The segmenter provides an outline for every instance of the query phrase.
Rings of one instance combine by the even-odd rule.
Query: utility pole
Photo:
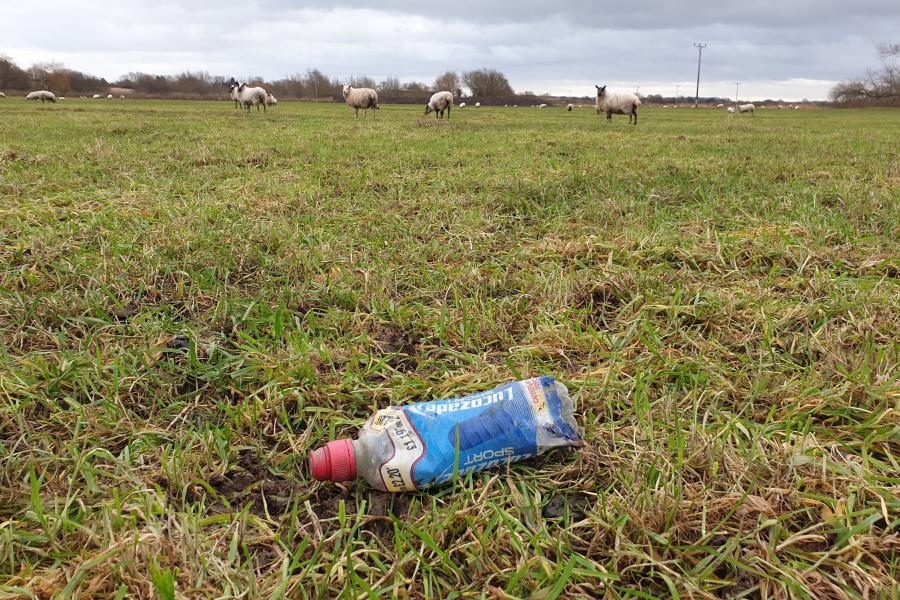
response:
[[[702,50],[709,44],[703,43],[693,43],[693,46],[698,49],[698,60],[697,79],[695,101],[695,107],[699,106],[699,92],[700,72],[702,56]]]
[[[736,106],[738,103],[738,98],[739,88],[741,84],[741,82],[735,82],[736,86],[736,89],[735,99],[734,101]]]

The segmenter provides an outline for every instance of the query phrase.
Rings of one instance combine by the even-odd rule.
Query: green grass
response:
[[[610,127],[590,110],[487,109],[455,111],[451,123],[422,118],[420,107],[384,106],[376,120],[355,119],[346,106],[282,103],[267,114],[240,114],[228,102],[78,101],[41,106],[10,98],[0,101],[0,596],[191,597],[657,597],[897,598],[900,567],[900,111],[760,111],[753,118],[709,110],[643,109],[637,128],[619,116]],[[336,435],[350,435],[379,407],[479,391],[515,378],[553,373],[571,389],[588,445],[474,476],[429,492],[389,495],[356,483],[344,486],[312,482],[305,469],[306,452]]]

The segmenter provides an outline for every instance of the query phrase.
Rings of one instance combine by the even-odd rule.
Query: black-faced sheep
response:
[[[606,91],[606,85],[602,86],[595,86],[597,90],[596,107],[597,114],[606,113],[607,121],[612,122],[611,114],[629,114],[629,123],[637,124],[637,107],[641,105],[640,99],[634,94],[629,93],[615,94],[611,94]]]

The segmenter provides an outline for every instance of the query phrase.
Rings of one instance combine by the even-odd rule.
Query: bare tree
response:
[[[401,83],[399,79],[395,76],[387,76],[378,86],[379,91],[397,91],[401,89]],[[369,85],[364,87],[370,87]]]
[[[881,69],[877,71],[870,69],[865,77],[848,80],[840,83],[833,87],[830,93],[831,98],[837,102],[850,103],[864,102],[868,104],[885,105],[895,105],[900,104],[900,65],[897,60],[900,56],[900,44],[882,44],[878,48],[882,63]]]
[[[368,76],[354,76],[350,78],[349,86],[350,85],[355,88],[376,88],[376,83],[374,79]]]
[[[440,91],[451,91],[455,96],[462,96],[461,83],[459,75],[454,71],[448,71],[436,78],[434,85],[435,90]]]
[[[515,95],[513,90],[504,74],[497,70],[493,69],[481,69],[477,70],[464,72],[462,79],[464,83],[471,91],[473,96],[480,97],[507,96]]]

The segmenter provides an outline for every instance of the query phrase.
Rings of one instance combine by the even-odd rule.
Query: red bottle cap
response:
[[[308,460],[310,472],[315,480],[328,481],[341,482],[355,479],[357,475],[355,455],[351,439],[345,438],[328,442],[325,446],[319,448],[310,453]]]

